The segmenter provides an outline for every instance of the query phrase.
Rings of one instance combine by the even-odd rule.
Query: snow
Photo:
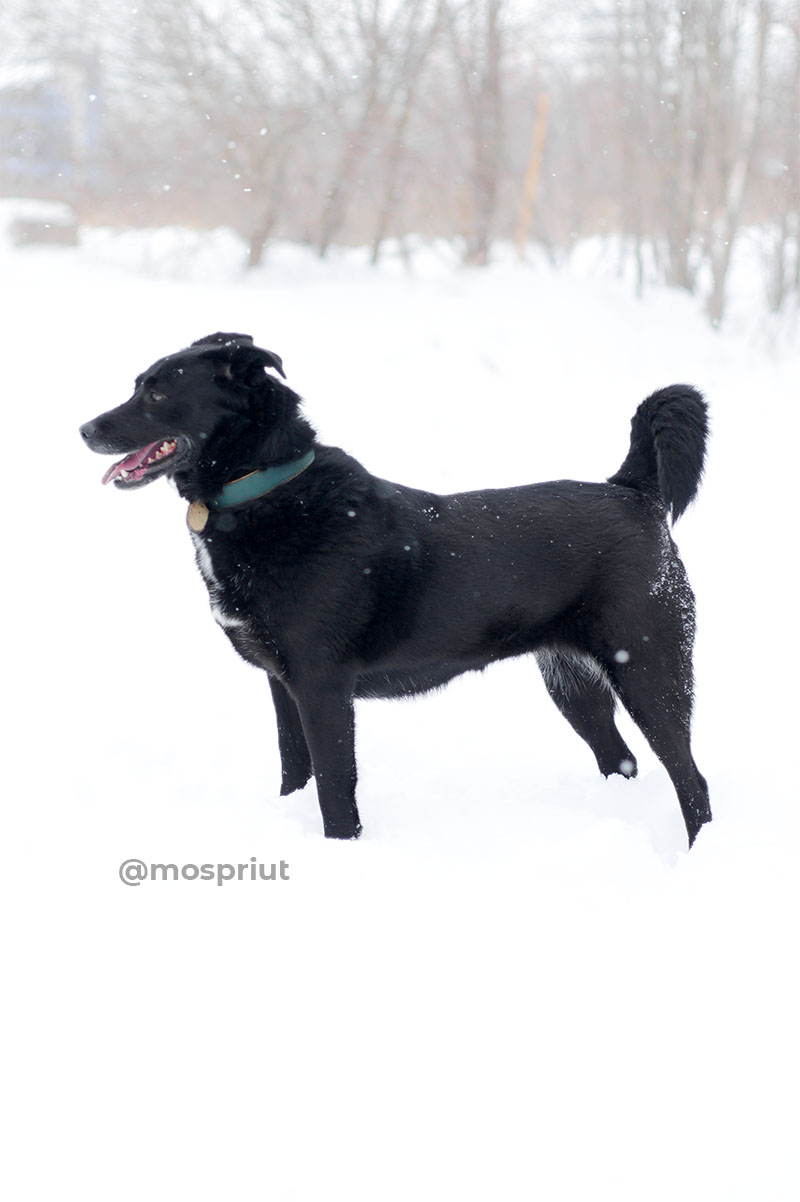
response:
[[[82,247],[0,251],[5,297],[5,673],[8,699],[4,838],[6,1197],[29,1199],[239,1198],[334,1199],[752,1200],[797,1198],[798,1063],[795,493],[799,348],[789,337],[767,341],[754,298],[738,294],[732,330],[712,332],[689,296],[652,290],[641,303],[589,253],[556,274],[540,263],[458,271],[443,247],[420,251],[413,275],[392,258],[376,273],[361,252],[339,252],[325,265],[297,246],[276,246],[264,268],[245,277],[232,234],[84,235]],[[639,758],[638,780],[598,778],[591,754],[552,707],[533,661],[518,659],[413,703],[364,702],[357,711],[363,839],[349,845],[323,841],[313,787],[281,800],[274,720],[264,677],[239,660],[212,619],[179,499],[164,483],[128,496],[99,486],[107,462],[82,448],[77,425],[128,397],[134,376],[156,358],[216,329],[241,330],[279,354],[323,439],[345,446],[377,474],[444,491],[552,478],[602,479],[620,466],[635,405],[658,386],[685,380],[703,389],[712,405],[713,439],[702,493],[674,531],[698,599],[696,759],[709,781],[715,818],[689,855],[674,790],[638,732],[623,718],[623,734]],[[185,865],[287,862],[289,880],[119,882],[118,865],[130,857]]]

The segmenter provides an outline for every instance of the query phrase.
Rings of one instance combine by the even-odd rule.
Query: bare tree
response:
[[[372,263],[377,263],[382,245],[399,210],[402,198],[402,171],[408,160],[407,139],[426,65],[441,32],[443,15],[443,1],[418,0],[405,5],[402,27],[396,31],[391,56],[395,67],[385,107],[386,133],[382,156],[382,181],[372,241]]]
[[[493,235],[503,168],[505,123],[503,84],[503,65],[507,47],[506,6],[503,0],[463,0],[462,4],[449,2],[444,9],[446,36],[456,78],[455,113],[459,114],[466,134],[467,158],[463,213],[466,262],[475,265],[486,265]]]
[[[725,99],[717,93],[717,129],[727,132],[727,155],[718,157],[717,190],[709,233],[708,255],[712,271],[712,288],[707,301],[707,312],[713,324],[719,324],[723,315],[726,287],[734,243],[740,228],[746,191],[752,169],[764,95],[764,68],[767,40],[771,23],[771,9],[769,0],[758,0],[751,15],[756,27],[748,31],[747,47],[750,51],[750,58],[743,85],[741,102],[735,129],[724,118]],[[732,30],[730,53],[732,59],[738,58],[744,27],[740,25]]]
[[[770,308],[777,312],[800,288],[800,5],[793,3],[775,14],[776,49],[773,86],[765,102],[768,107],[763,124],[764,135],[760,140],[761,166],[761,188],[764,193],[762,214],[775,220],[767,226],[767,295]]]

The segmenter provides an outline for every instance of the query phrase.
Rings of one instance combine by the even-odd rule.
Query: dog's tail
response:
[[[620,469],[608,479],[612,483],[658,493],[674,523],[694,499],[703,473],[708,427],[707,405],[700,393],[690,385],[673,385],[654,393],[641,403],[632,419],[630,449]]]

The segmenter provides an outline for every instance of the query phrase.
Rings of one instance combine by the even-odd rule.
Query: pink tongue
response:
[[[124,471],[133,472],[140,467],[152,452],[160,445],[162,440],[158,440],[135,452],[126,458],[114,464],[105,474],[102,480],[104,485],[116,478]]]

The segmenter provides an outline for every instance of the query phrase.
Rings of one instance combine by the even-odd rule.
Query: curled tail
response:
[[[701,394],[690,385],[673,385],[654,393],[641,403],[632,419],[630,449],[619,470],[608,479],[611,483],[658,493],[675,523],[695,497],[703,472],[708,427],[707,406]]]

